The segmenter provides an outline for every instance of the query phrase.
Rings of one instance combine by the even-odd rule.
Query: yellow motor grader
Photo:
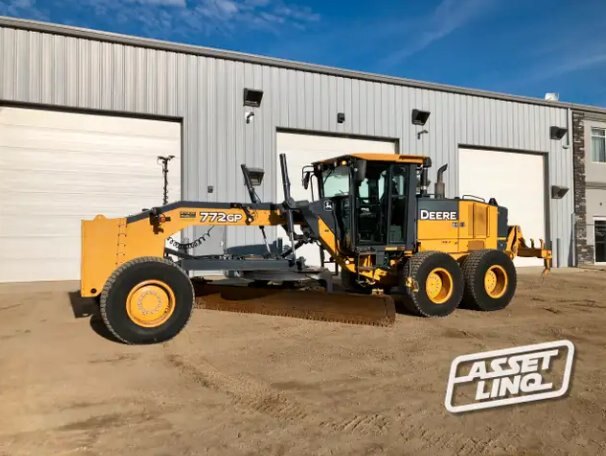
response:
[[[242,166],[244,181],[251,199],[251,203],[180,201],[153,208],[128,217],[109,219],[101,215],[82,223],[81,296],[98,297],[102,318],[110,331],[124,343],[152,343],[172,338],[184,328],[192,312],[196,294],[204,295],[205,283],[189,278],[189,271],[235,271],[264,285],[273,280],[286,281],[317,280],[327,291],[293,291],[286,295],[267,295],[248,300],[249,288],[231,287],[231,297],[222,300],[226,310],[239,310],[329,320],[386,325],[394,322],[395,308],[393,300],[380,295],[390,290],[401,290],[414,310],[424,316],[447,316],[463,302],[468,306],[485,311],[501,309],[510,303],[516,288],[516,272],[512,259],[517,256],[543,258],[547,271],[551,264],[551,253],[542,243],[537,247],[527,245],[518,226],[508,226],[508,211],[493,199],[486,202],[479,198],[445,198],[443,175],[447,165],[440,167],[434,194],[429,194],[428,168],[432,165],[429,157],[386,154],[351,154],[313,163],[302,170],[303,186],[316,191],[312,201],[294,201],[291,195],[286,159],[282,153],[280,160],[285,201],[279,204],[261,202],[254,188],[262,183],[263,171]],[[192,226],[248,226],[261,228],[267,249],[265,255],[199,255],[180,249],[167,248],[167,238]],[[350,294],[332,293],[332,272],[325,268],[306,266],[304,258],[297,258],[297,249],[308,243],[315,243],[341,269],[341,282]],[[287,249],[270,249],[263,227],[282,226],[290,243]]]

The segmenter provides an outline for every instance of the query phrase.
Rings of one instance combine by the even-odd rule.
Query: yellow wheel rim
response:
[[[157,280],[149,280],[137,284],[130,292],[126,301],[126,308],[129,318],[136,324],[143,327],[151,328],[160,326],[168,320],[174,311],[176,302],[174,294],[171,288],[164,282]]]
[[[450,272],[443,268],[435,268],[429,274],[426,281],[426,293],[429,299],[435,304],[443,304],[449,300],[453,293],[453,285],[454,281]]]
[[[498,299],[504,295],[508,286],[508,276],[504,268],[498,265],[492,265],[486,272],[484,278],[484,285],[486,293],[493,299]]]

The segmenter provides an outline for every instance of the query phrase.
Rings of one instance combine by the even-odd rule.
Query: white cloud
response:
[[[231,34],[238,30],[264,30],[278,34],[282,27],[291,26],[304,29],[309,23],[319,20],[320,16],[309,8],[288,3],[284,0],[122,0],[121,2],[113,0],[79,0],[78,7],[92,11],[98,19],[109,20],[120,23],[139,23],[147,35],[166,37],[185,37],[195,34],[209,35],[215,33]],[[67,2],[68,0],[56,0]]]
[[[177,7],[181,7],[186,8],[187,4],[186,0],[126,0],[127,2],[136,3],[143,5],[158,6]]]
[[[320,16],[313,12],[310,8],[287,4],[280,0],[199,0],[193,9],[194,19],[200,22],[211,21],[210,25],[230,30],[237,26],[243,26],[247,28],[255,28],[275,30],[278,26],[286,24],[302,27],[309,23],[319,20]]]
[[[543,73],[543,78],[557,76],[587,69],[602,65],[602,64],[606,63],[606,52],[602,51],[595,54],[576,56],[566,61],[559,65],[556,65],[548,72]]]
[[[483,14],[495,4],[494,0],[442,0],[433,12],[427,17],[416,20],[412,23],[402,24],[403,32],[404,45],[384,58],[381,63],[387,66],[393,66],[400,63],[407,58],[417,53],[448,36]]]
[[[523,77],[519,80],[525,84],[545,81],[572,73],[591,69],[602,66],[606,67],[606,48],[598,49],[586,50],[572,54],[561,55],[551,59],[545,60],[536,65],[528,71],[523,73]]]
[[[46,13],[36,6],[36,0],[0,0],[0,15],[13,16],[19,17],[27,14],[28,17],[41,20],[47,17]]]
[[[304,29],[311,23],[319,20],[320,16],[308,7],[298,5],[292,0],[80,0],[76,2],[72,0],[0,0],[0,15],[4,15],[51,20],[58,16],[63,21],[68,21],[72,15],[80,16],[79,25],[97,27],[107,24],[139,24],[143,34],[160,38],[187,38],[193,35],[210,35],[218,32],[227,35],[241,31],[260,30],[278,34],[281,30],[291,27]],[[69,15],[56,14],[64,10],[69,11]],[[55,14],[46,14],[47,10]]]

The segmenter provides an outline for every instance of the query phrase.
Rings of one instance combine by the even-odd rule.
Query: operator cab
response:
[[[366,251],[385,251],[387,248],[401,250],[412,248],[415,241],[415,228],[416,196],[420,191],[419,182],[423,181],[421,176],[428,165],[428,160],[420,156],[395,155],[391,154],[353,154],[315,163],[303,169],[303,184],[305,188],[312,186],[312,198],[321,200],[324,208],[332,208],[338,229],[337,233],[342,249],[352,253],[358,253]]]

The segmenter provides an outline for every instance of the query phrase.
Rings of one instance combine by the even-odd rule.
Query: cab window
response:
[[[347,166],[338,166],[338,167],[325,170],[322,174],[323,184],[323,193],[325,198],[331,198],[337,196],[348,195],[350,186],[350,168]]]

